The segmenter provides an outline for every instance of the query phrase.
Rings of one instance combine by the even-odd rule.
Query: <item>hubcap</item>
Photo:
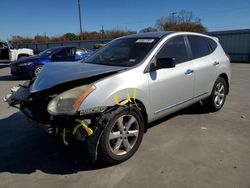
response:
[[[220,107],[223,103],[225,96],[225,89],[223,83],[219,82],[216,86],[214,96],[214,102],[217,107]]]
[[[139,132],[139,126],[138,122],[134,116],[130,115],[126,115],[118,118],[111,129],[111,131],[109,135],[109,146],[113,154],[118,155],[124,155],[130,151],[134,146],[138,138]]]
[[[35,75],[38,76],[38,75],[41,71],[42,67],[39,67],[35,69]]]

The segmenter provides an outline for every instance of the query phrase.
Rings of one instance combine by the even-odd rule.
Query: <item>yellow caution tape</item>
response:
[[[63,131],[63,141],[65,145],[68,145],[68,141],[66,141],[66,128],[64,128]]]
[[[140,111],[142,109],[137,105],[136,100],[136,95],[137,91],[135,87],[134,89],[133,96],[133,101],[136,106]]]
[[[79,123],[81,123],[75,127],[73,131],[73,134],[76,134],[77,129],[82,126],[84,128],[88,135],[89,136],[93,134],[93,130],[92,129],[88,127],[87,123],[83,120],[76,119],[75,121]]]
[[[125,93],[127,94],[127,98],[123,100],[120,102],[119,97],[116,95],[114,96],[114,100],[115,104],[121,106],[125,105],[130,102],[132,103],[130,95],[128,91]],[[136,91],[137,93],[136,88],[134,88],[133,97],[133,101],[136,106],[140,111],[142,109],[140,108],[139,107],[136,102]]]

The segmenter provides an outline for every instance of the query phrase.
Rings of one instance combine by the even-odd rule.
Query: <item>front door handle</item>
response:
[[[195,71],[191,69],[187,69],[185,73],[185,75],[190,75]]]
[[[216,61],[212,64],[215,66],[219,65],[220,63]]]

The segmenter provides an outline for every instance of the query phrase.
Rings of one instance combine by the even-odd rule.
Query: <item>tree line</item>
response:
[[[201,19],[193,16],[193,12],[191,11],[182,10],[178,13],[172,13],[167,16],[157,19],[154,27],[150,26],[142,29],[138,32],[145,32],[166,31],[187,31],[203,33],[207,31],[206,27],[201,23]],[[10,41],[15,44],[30,43],[43,43],[54,42],[71,41],[80,40],[81,37],[80,34],[70,33],[66,33],[59,36],[51,36],[51,37],[44,35],[37,35],[33,37],[25,37],[17,35],[11,37]],[[123,36],[138,33],[132,30],[112,29],[114,30],[105,30],[89,32],[83,32],[82,34],[84,40],[103,39],[108,39],[117,38]]]

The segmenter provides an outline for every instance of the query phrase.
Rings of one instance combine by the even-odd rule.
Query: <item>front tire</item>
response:
[[[220,110],[223,106],[226,99],[227,91],[228,88],[226,82],[222,77],[218,77],[214,84],[212,92],[209,98],[204,101],[205,105],[210,111],[215,112]]]
[[[38,65],[34,68],[33,75],[35,77],[37,77],[41,71],[43,66],[42,65]]]
[[[126,107],[120,107],[112,112],[106,116],[108,121],[107,125],[104,129],[101,137],[99,147],[99,151],[98,155],[105,163],[109,164],[113,164],[125,161],[133,155],[138,149],[142,140],[144,132],[144,125],[145,123],[141,113],[139,110],[131,105],[130,107],[124,106]]]

